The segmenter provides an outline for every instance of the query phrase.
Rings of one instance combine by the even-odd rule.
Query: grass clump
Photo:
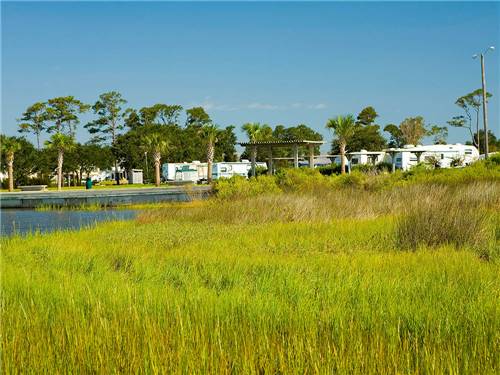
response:
[[[447,188],[435,188],[423,199],[416,199],[409,202],[398,217],[395,237],[398,248],[416,250],[420,247],[438,247],[446,245],[452,245],[456,248],[468,248],[474,250],[484,259],[489,259],[496,254],[498,244],[495,237],[496,217],[498,217],[499,201],[498,188],[490,184],[475,184],[467,189]]]

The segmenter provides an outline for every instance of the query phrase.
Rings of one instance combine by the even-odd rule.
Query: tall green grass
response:
[[[79,231],[2,239],[2,373],[275,373],[414,374],[494,374],[500,372],[500,262],[495,254],[500,238],[499,219],[500,183],[493,180],[483,180],[468,184],[411,184],[371,190],[347,184],[331,189],[300,189],[283,193],[283,187],[238,195],[228,194],[203,203],[147,209],[136,221],[107,223]],[[429,209],[451,215],[479,213],[467,220],[448,220],[445,214],[435,219],[424,214]],[[481,256],[486,248],[490,257]]]

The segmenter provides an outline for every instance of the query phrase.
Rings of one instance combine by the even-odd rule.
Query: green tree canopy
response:
[[[366,126],[374,124],[375,120],[378,116],[378,114],[374,108],[370,106],[369,106],[367,107],[366,107],[358,114],[356,122],[357,124],[362,126]]]
[[[114,144],[119,133],[124,127],[123,119],[124,117],[124,111],[122,106],[128,102],[124,99],[123,99],[121,94],[114,91],[100,94],[99,98],[92,107],[94,114],[97,115],[97,119],[88,123],[84,126],[94,138],[96,143],[107,142]]]
[[[401,122],[399,126],[392,124],[387,125],[383,130],[390,134],[390,138],[389,147],[401,147],[407,144],[417,145],[421,143],[424,137],[433,135],[437,136],[438,134],[434,134],[432,129],[428,130],[426,127],[424,120],[422,116],[416,116],[407,118]],[[441,136],[447,132],[446,128],[435,127],[433,131],[440,131]]]
[[[373,107],[370,106],[365,108],[358,114],[356,122],[357,127],[358,127],[355,133],[352,137],[349,143],[349,149],[352,151],[358,151],[363,150],[376,151],[384,149],[387,145],[387,141],[380,132],[380,126],[374,123],[378,115]],[[339,143],[335,140],[332,144],[331,154],[339,154],[340,150]]]
[[[13,169],[14,179],[17,185],[29,185],[30,175],[40,172],[43,165],[40,161],[40,156],[41,152],[34,147],[33,144],[23,137],[15,137],[19,148],[15,153],[15,157],[13,163]],[[0,167],[2,171],[6,171],[7,169],[6,159],[2,151],[2,156],[0,159]],[[0,141],[3,145],[3,139],[4,135],[2,135],[2,140]]]
[[[21,144],[16,137],[10,137],[3,135],[0,138],[1,159],[4,160],[7,167],[8,175],[9,191],[13,191],[14,187],[14,176],[13,172],[14,170],[14,166],[15,156],[21,148]]]
[[[237,141],[236,136],[234,132],[235,127],[231,125],[218,131],[217,140],[218,138],[217,146],[215,149],[215,155],[214,157],[215,161],[224,161],[229,162],[236,161],[236,150],[235,145]]]
[[[65,133],[72,136],[75,136],[76,127],[79,123],[79,115],[87,111],[91,107],[85,104],[71,96],[64,97],[59,97],[47,100],[46,117],[48,121],[53,123],[45,129],[50,133],[54,132],[57,133]]]
[[[326,127],[332,131],[335,137],[335,141],[339,144],[339,148],[341,157],[341,173],[344,174],[345,172],[345,162],[344,158],[346,151],[347,146],[353,137],[356,133],[359,127],[356,123],[352,114],[343,116],[338,116],[335,118],[329,119],[326,125]]]
[[[186,118],[186,126],[193,126],[200,127],[207,124],[211,122],[211,118],[210,117],[203,107],[192,107],[194,108],[187,109],[186,112],[187,117]]]
[[[40,137],[42,132],[46,130],[46,123],[48,119],[46,109],[46,103],[42,102],[38,102],[28,107],[19,120],[19,132],[26,133],[31,133],[35,134],[37,144],[37,148],[40,149]]]
[[[488,151],[491,152],[499,152],[500,150],[500,139],[498,139],[494,133],[490,130],[488,130]],[[480,146],[479,151],[481,155],[485,152],[484,148],[485,140],[484,134],[484,130],[480,129],[478,133],[474,133],[474,137],[479,140]],[[468,144],[472,145],[472,142],[469,141],[465,143]]]
[[[471,137],[472,144],[478,148],[478,140],[477,136],[479,129],[480,114],[482,102],[482,96],[483,92],[481,88],[480,88],[458,98],[454,103],[464,111],[464,115],[455,116],[447,123],[450,125],[456,127],[461,127],[468,130]],[[473,122],[475,120],[476,137],[474,137]],[[486,94],[487,100],[493,95],[488,91]],[[475,118],[473,121],[473,113]]]
[[[432,136],[434,144],[446,144],[447,142],[448,132],[448,128],[444,126],[441,127],[437,125],[432,125],[432,126],[428,131],[428,136]]]

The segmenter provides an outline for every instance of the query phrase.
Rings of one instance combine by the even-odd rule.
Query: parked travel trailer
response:
[[[251,162],[247,160],[243,160],[240,162],[224,162],[214,163],[212,169],[212,179],[226,178],[230,178],[237,175],[244,177],[248,177],[249,172],[251,169]],[[264,162],[256,162],[256,167],[260,167],[267,168],[267,164]]]
[[[447,168],[451,167],[454,160],[460,160],[462,165],[468,165],[479,159],[479,153],[476,147],[469,145],[465,145],[456,143],[458,144],[432,145],[423,146],[421,145],[416,146],[410,145],[406,145],[402,148],[398,149],[388,149],[386,155],[386,161],[392,163],[391,152],[394,153],[395,161],[395,165],[397,169],[408,170],[420,162],[425,162],[428,158],[433,157],[439,159],[439,167],[443,168]]]
[[[203,180],[207,180],[207,163],[202,163],[198,161],[194,161],[190,163],[166,163],[162,165],[162,176],[165,181],[187,182],[191,182],[196,183]]]
[[[114,166],[110,170],[100,171],[91,176],[92,180],[94,181],[113,180],[111,181],[116,180],[117,175],[120,180],[127,179],[127,174],[125,170],[121,167],[118,167],[116,171]]]
[[[363,149],[358,152],[352,152],[348,153],[350,158],[350,162],[351,166],[366,164],[376,165],[384,161],[385,152],[381,151],[368,151]],[[339,160],[340,163],[340,157]]]
[[[165,181],[178,182],[189,182],[197,183],[208,180],[207,179],[208,168],[207,163],[201,163],[198,161],[194,161],[190,163],[166,163],[162,165],[162,176]],[[214,163],[212,166],[212,179],[227,178],[237,175],[247,177],[251,167],[251,162],[247,160],[244,160],[240,162],[224,162]],[[256,162],[257,167],[262,167],[267,168],[266,162]]]

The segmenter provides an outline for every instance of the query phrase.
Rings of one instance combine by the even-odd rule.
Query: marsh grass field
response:
[[[500,176],[497,165],[476,179],[467,171],[447,172],[390,185],[379,176],[351,176],[331,180],[313,173],[291,173],[278,179],[263,177],[257,181],[229,181],[217,185],[218,196],[208,201],[146,208],[135,221],[103,223],[89,229],[2,239],[2,373],[240,373],[475,374],[494,374],[500,372]]]

